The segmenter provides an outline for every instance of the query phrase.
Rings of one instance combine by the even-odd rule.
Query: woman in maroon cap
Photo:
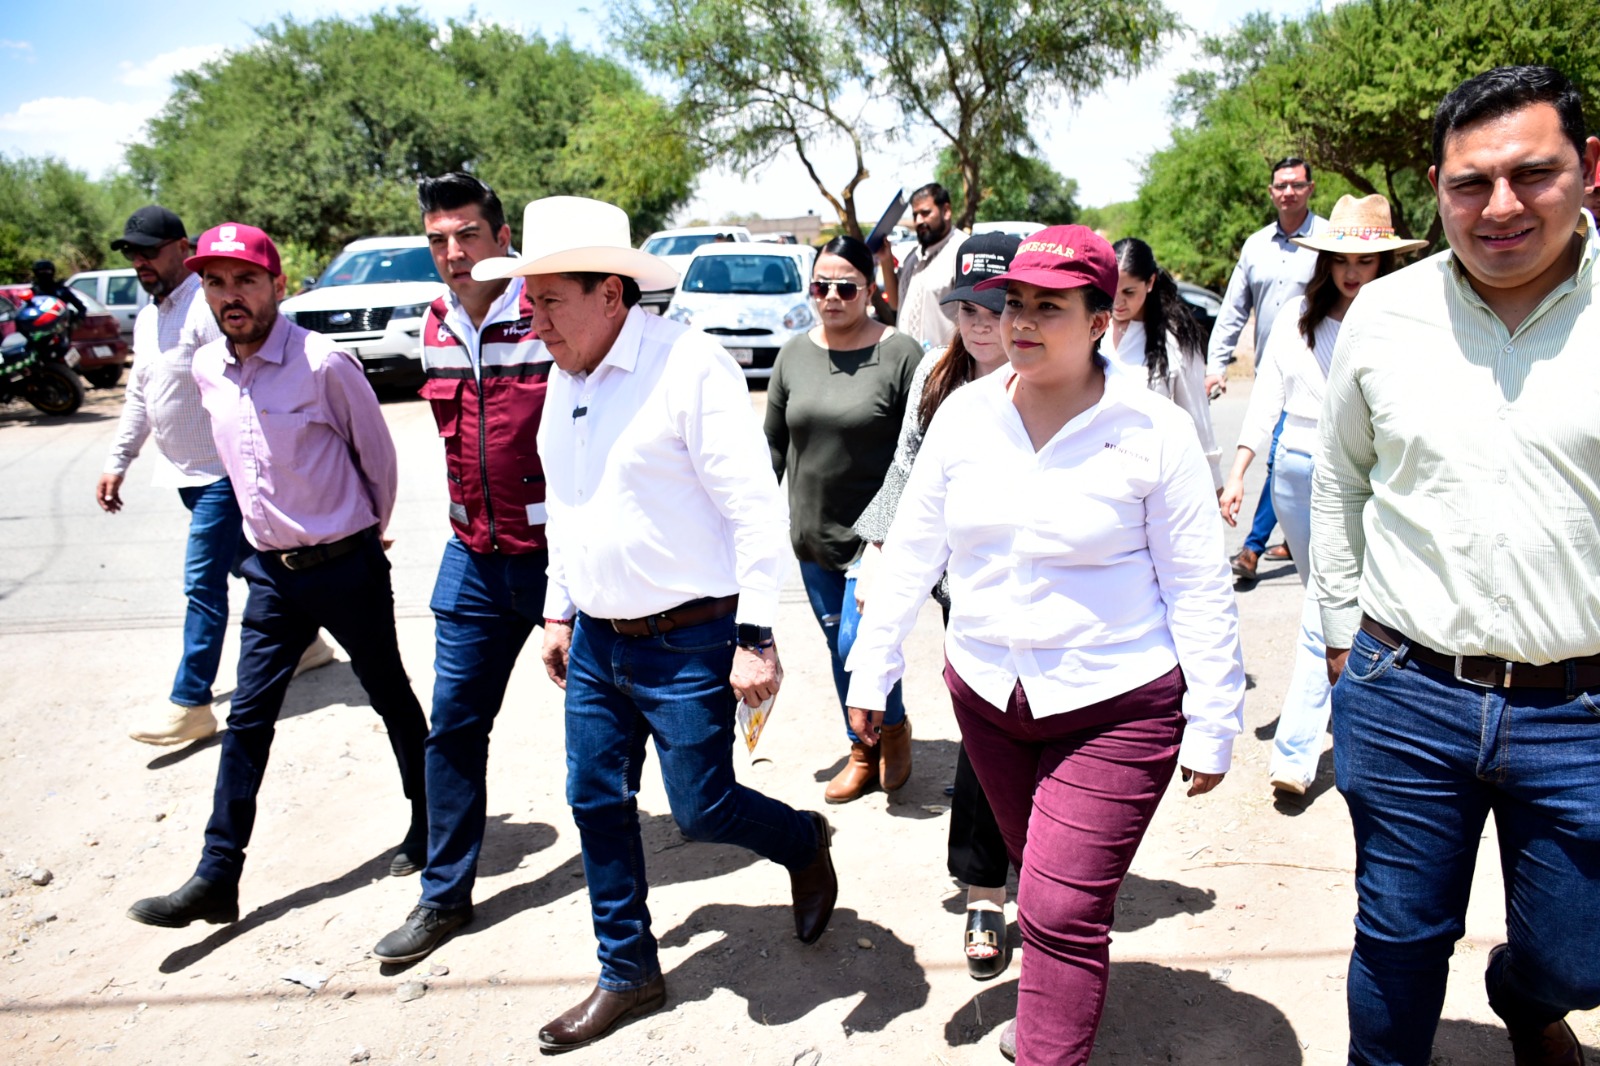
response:
[[[1007,291],[1001,326],[1010,366],[951,395],[930,424],[884,548],[880,574],[851,657],[850,717],[857,734],[872,743],[887,693],[905,668],[900,648],[930,583],[948,570],[952,607],[946,642],[946,676],[967,750],[1020,874],[1019,922],[1025,945],[1014,1037],[1017,1062],[1086,1063],[1107,991],[1109,929],[1117,892],[1173,770],[1181,765],[1191,797],[1214,789],[1229,768],[1233,738],[1241,731],[1244,683],[1235,607],[1211,478],[1191,420],[1166,399],[1108,369],[1098,344],[1108,328],[1119,271],[1110,245],[1084,226],[1047,228],[1022,242],[1008,271],[977,286]]]

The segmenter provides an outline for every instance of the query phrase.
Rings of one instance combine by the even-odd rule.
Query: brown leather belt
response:
[[[619,635],[631,637],[658,636],[676,629],[701,624],[723,618],[733,614],[737,607],[738,595],[694,600],[664,612],[637,619],[595,619],[609,625]]]
[[[1390,649],[1406,648],[1406,656],[1422,664],[1451,675],[1459,681],[1483,688],[1529,688],[1562,690],[1573,694],[1600,688],[1600,656],[1591,656],[1538,666],[1487,656],[1452,656],[1421,646],[1400,632],[1363,613],[1359,629]]]
[[[302,548],[285,550],[268,550],[258,553],[273,558],[290,571],[304,571],[355,551],[369,538],[376,536],[378,527],[374,525],[351,535],[332,542]]]

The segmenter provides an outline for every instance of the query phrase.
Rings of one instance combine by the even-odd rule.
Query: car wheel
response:
[[[85,372],[83,376],[91,386],[98,388],[113,388],[120,382],[123,368],[117,365],[96,368]]]

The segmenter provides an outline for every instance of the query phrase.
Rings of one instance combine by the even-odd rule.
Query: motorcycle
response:
[[[0,308],[0,321],[10,320],[16,328],[0,340],[0,402],[19,398],[26,400],[42,412],[52,415],[66,415],[77,411],[85,400],[85,387],[77,373],[66,364],[66,354],[70,348],[69,336],[73,318],[68,304],[58,297],[42,295],[34,297],[13,313],[7,308]]]

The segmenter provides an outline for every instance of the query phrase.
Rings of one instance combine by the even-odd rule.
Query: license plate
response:
[[[114,354],[114,350],[110,346],[100,345],[95,345],[92,350],[97,357],[106,358],[110,357]]]
[[[741,366],[749,366],[753,364],[754,358],[754,351],[750,348],[727,348],[726,350],[731,357]]]
[[[69,350],[64,359],[67,365],[75,369],[81,364],[81,355],[75,347]]]

